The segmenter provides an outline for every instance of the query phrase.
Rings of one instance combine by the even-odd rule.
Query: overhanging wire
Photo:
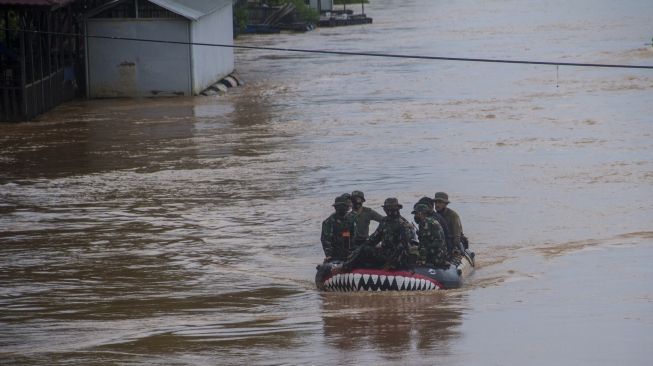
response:
[[[94,35],[86,35],[78,33],[69,33],[33,30],[9,28],[0,28],[6,31],[11,31],[27,33],[47,34],[52,35],[115,40],[173,44],[199,46],[219,47],[239,49],[265,50],[272,51],[338,55],[347,56],[359,56],[427,60],[451,61],[494,63],[538,65],[582,67],[613,68],[642,69],[653,70],[653,65],[600,64],[595,63],[560,62],[497,59],[452,57],[397,54],[393,54],[374,52],[354,52],[290,48],[234,45],[211,43],[193,42],[162,40],[125,37]]]

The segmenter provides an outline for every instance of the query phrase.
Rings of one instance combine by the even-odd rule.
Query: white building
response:
[[[233,48],[195,45],[187,43],[200,43],[233,45],[232,0],[114,0],[88,12],[86,16],[86,47],[87,93],[90,98],[196,95],[234,70]],[[91,36],[100,36],[167,41],[157,42],[96,38]],[[180,43],[165,43],[171,41]]]

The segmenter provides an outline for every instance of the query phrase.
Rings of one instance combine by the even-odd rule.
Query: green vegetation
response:
[[[15,30],[20,28],[18,15],[12,11],[8,11],[6,17],[8,20],[7,24],[4,13],[0,20],[0,28],[4,28],[0,33],[2,36],[0,37],[3,41],[7,42],[18,37],[18,31]]]
[[[319,22],[319,15],[317,11],[312,9],[307,5],[305,4],[303,0],[286,0],[294,4],[297,12],[298,20],[303,21]]]
[[[304,0],[269,0],[267,3],[271,6],[279,6],[283,5],[287,3],[291,3],[295,5],[296,13],[299,21],[306,21],[317,22],[319,19],[319,14],[314,10],[304,3]]]
[[[239,31],[244,31],[247,26],[248,22],[248,12],[246,8],[247,7],[241,6],[239,7],[234,7],[234,22],[236,26],[237,26]]]

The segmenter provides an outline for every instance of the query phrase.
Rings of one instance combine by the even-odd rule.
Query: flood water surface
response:
[[[217,97],[82,101],[63,105],[34,122],[0,125],[0,364],[146,365],[283,364],[351,364],[648,365],[653,354],[653,218],[653,74],[650,70],[604,69],[470,63],[278,52],[262,50],[236,50],[236,69],[246,84]],[[375,23],[294,34],[241,36],[236,44],[439,56],[653,65],[653,48],[644,45],[652,37],[650,1],[482,1],[378,0],[364,6]],[[324,258],[319,240],[321,223],[331,212],[334,197],[353,190],[365,191],[366,205],[379,211],[385,197],[399,197],[405,218],[418,198],[446,190],[477,256],[477,270],[462,289],[425,294],[387,293],[361,294],[319,293],[313,281],[316,266]]]

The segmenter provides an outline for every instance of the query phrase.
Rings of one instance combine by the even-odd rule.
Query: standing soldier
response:
[[[355,215],[348,214],[349,206],[345,197],[340,196],[335,199],[334,205],[335,212],[322,222],[321,242],[325,255],[325,262],[335,259],[340,260],[346,260],[351,252],[352,248],[352,242],[356,233]]]
[[[418,264],[424,264],[438,266],[445,266],[447,258],[447,249],[443,231],[440,225],[430,214],[431,209],[425,204],[417,204],[413,212],[415,221],[418,225],[419,251],[419,257]]]
[[[362,206],[365,201],[364,193],[361,191],[353,191],[351,194],[351,198],[353,206],[352,213],[356,214],[356,224],[357,230],[356,243],[360,244],[369,238],[369,225],[372,220],[380,223],[383,218],[383,216],[371,208]]]
[[[448,199],[448,195],[444,192],[436,192],[434,198],[434,203],[436,211],[445,218],[448,227],[449,235],[448,241],[449,239],[453,245],[452,253],[458,251],[462,253],[462,240],[463,236],[461,221],[458,214],[447,206],[450,202]]]

